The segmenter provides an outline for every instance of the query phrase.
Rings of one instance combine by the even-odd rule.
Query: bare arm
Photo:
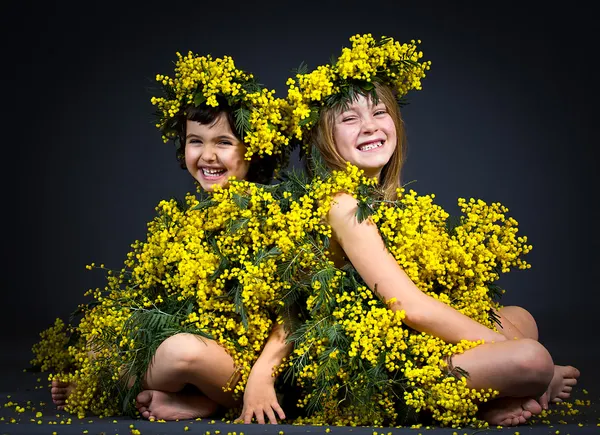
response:
[[[285,357],[289,355],[292,349],[293,345],[292,343],[286,343],[286,339],[287,335],[283,325],[276,323],[273,328],[269,337],[259,357],[252,368],[252,373],[256,370],[267,373],[274,383],[275,377],[271,376],[273,369],[281,363]]]
[[[328,216],[335,237],[347,256],[370,289],[377,288],[377,292],[387,301],[393,298],[397,300],[390,305],[393,310],[404,310],[406,314],[405,323],[414,329],[431,334],[451,343],[456,343],[463,339],[472,341],[481,340],[488,342],[506,340],[504,336],[486,327],[451,307],[424,293],[415,285],[398,264],[393,256],[386,248],[377,226],[369,219],[359,223],[355,216],[357,207],[357,200],[347,194],[340,194],[335,198]]]
[[[286,343],[286,334],[283,325],[279,324],[275,324],[267,341],[259,357],[253,366],[249,375],[244,395],[242,415],[238,418],[247,424],[251,422],[254,415],[258,423],[265,423],[265,414],[271,424],[277,424],[275,414],[276,412],[280,419],[284,419],[285,415],[277,400],[274,384],[276,379],[273,375],[273,371],[283,360],[292,351],[293,343]]]

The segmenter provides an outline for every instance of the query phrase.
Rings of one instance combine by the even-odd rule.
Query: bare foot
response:
[[[538,402],[531,398],[515,398],[507,397],[505,398],[495,399],[480,406],[480,410],[479,417],[487,422],[491,426],[516,426],[520,424],[524,424],[527,420],[533,416],[541,413],[542,408]]]
[[[53,380],[51,386],[51,393],[53,402],[57,407],[58,410],[63,410],[66,403],[66,400],[73,390],[75,388],[75,384],[56,380]]]
[[[542,398],[542,406],[548,402],[558,403],[569,398],[570,397],[573,386],[577,384],[577,379],[579,378],[580,374],[579,370],[571,366],[563,366],[555,365],[553,378],[545,395],[546,399]]]
[[[218,408],[218,404],[207,397],[203,395],[195,394],[171,393],[155,390],[143,390],[136,398],[136,407],[143,418],[150,420],[184,420],[193,419],[201,417],[208,417],[214,413]]]

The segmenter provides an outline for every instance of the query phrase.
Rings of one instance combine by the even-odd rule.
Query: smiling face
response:
[[[365,175],[372,177],[379,177],[382,169],[390,160],[397,146],[396,126],[383,101],[379,100],[377,105],[373,105],[371,98],[360,95],[357,99],[350,103],[346,109],[335,116],[333,134],[336,150],[343,159],[365,171]]]
[[[185,155],[185,161],[186,167],[190,173],[200,184],[205,191],[212,191],[215,185],[226,187],[229,177],[235,176],[237,180],[245,180],[249,169],[249,161],[243,159],[247,148],[235,135],[230,127],[226,114],[220,113],[212,123],[206,124],[191,120],[186,120]]]

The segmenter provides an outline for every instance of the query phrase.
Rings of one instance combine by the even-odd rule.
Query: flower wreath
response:
[[[275,98],[273,90],[268,90],[256,82],[253,75],[236,68],[233,59],[228,56],[213,59],[210,55],[200,56],[190,52],[184,56],[178,52],[174,78],[157,73],[156,81],[160,83],[164,96],[152,97],[151,103],[157,107],[156,115],[157,119],[156,126],[161,131],[164,142],[171,140],[175,142],[178,157],[182,158],[184,149],[180,135],[183,130],[181,123],[185,121],[185,110],[191,103],[197,107],[203,104],[214,107],[225,104],[231,108],[234,116],[236,132],[246,146],[245,160],[250,160],[254,154],[261,158],[267,155],[280,157],[275,167],[281,168],[287,153],[289,138],[285,133],[288,121],[285,115],[283,99]]]
[[[420,61],[423,55],[417,48],[418,41],[401,44],[390,37],[381,37],[378,41],[370,34],[356,35],[349,38],[353,46],[343,48],[340,56],[327,64],[319,66],[309,73],[305,64],[301,64],[295,77],[287,79],[288,92],[287,101],[292,110],[291,116],[292,136],[301,141],[306,138],[306,134],[316,124],[322,107],[331,107],[351,101],[358,94],[369,95],[377,102],[377,96],[374,83],[389,85],[394,91],[399,105],[407,104],[404,97],[411,90],[421,90],[421,81],[430,67],[431,61]],[[302,151],[308,152],[306,142]]]

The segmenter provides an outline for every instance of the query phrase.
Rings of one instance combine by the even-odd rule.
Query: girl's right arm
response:
[[[359,223],[356,217],[357,200],[344,192],[335,197],[328,215],[328,219],[336,239],[355,268],[371,290],[375,290],[387,301],[395,299],[390,305],[393,310],[404,310],[406,315],[404,322],[413,329],[433,335],[451,343],[456,343],[461,340],[493,342],[507,340],[504,336],[486,327],[451,307],[424,293],[415,285],[398,264],[386,247],[376,225],[369,219]]]

